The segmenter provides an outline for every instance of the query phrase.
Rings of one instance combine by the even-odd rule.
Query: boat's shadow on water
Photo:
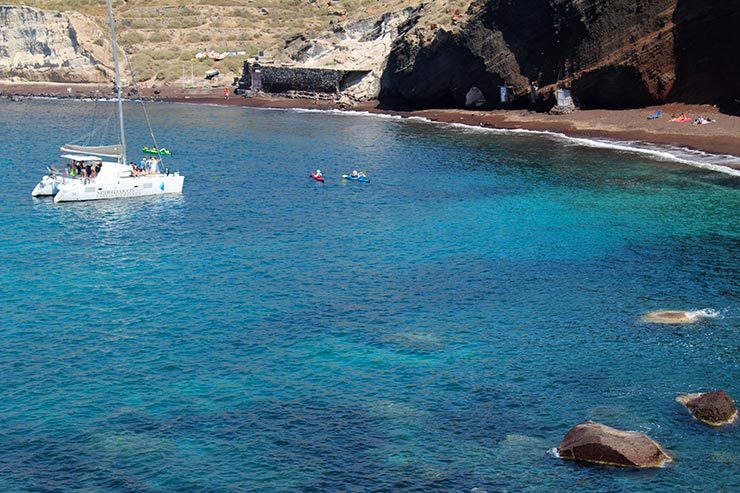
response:
[[[167,216],[178,215],[187,204],[186,197],[180,194],[123,198],[77,202],[55,203],[52,198],[32,198],[32,206],[35,214],[42,214],[48,217],[56,217],[59,222],[66,224],[83,222],[87,223],[105,221],[119,221],[124,225],[129,221],[137,221],[154,218],[158,216]]]
[[[67,209],[72,210],[104,212],[112,211],[116,212],[135,209],[140,210],[140,209],[153,204],[184,204],[185,200],[185,196],[181,194],[159,195],[136,197],[119,197],[114,199],[104,200],[83,201],[70,203],[56,204],[51,197],[32,197],[33,205],[36,210],[40,211],[47,210],[51,207]]]

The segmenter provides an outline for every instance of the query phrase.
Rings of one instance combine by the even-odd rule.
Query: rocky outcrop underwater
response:
[[[385,106],[432,107],[464,107],[473,87],[482,93],[485,102],[476,96],[476,104],[488,107],[500,105],[501,86],[507,87],[507,103],[511,106],[549,105],[556,88],[569,88],[576,103],[583,108],[628,108],[670,102],[718,104],[723,111],[740,113],[740,51],[740,0],[703,2],[677,0],[474,0],[459,21],[446,26],[422,21],[400,36],[393,45],[381,82],[380,99]]]

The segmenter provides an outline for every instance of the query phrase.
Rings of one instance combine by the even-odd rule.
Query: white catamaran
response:
[[[54,202],[84,201],[117,198],[182,193],[184,177],[177,172],[172,173],[161,169],[161,164],[158,159],[152,158],[146,170],[127,163],[122,100],[122,88],[120,75],[112,1],[108,0],[108,10],[111,29],[120,138],[120,144],[101,146],[83,146],[68,144],[61,147],[62,158],[72,162],[63,171],[50,167],[50,173],[44,176],[32,192],[33,196],[54,196]]]

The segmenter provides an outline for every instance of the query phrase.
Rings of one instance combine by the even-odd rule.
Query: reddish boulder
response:
[[[565,437],[558,448],[558,453],[561,458],[626,467],[660,467],[672,460],[658,444],[642,433],[621,431],[602,424],[589,421],[575,426]]]
[[[723,390],[697,394],[691,394],[679,396],[677,400],[686,406],[693,414],[697,419],[712,426],[720,426],[734,422],[738,414],[737,408],[732,398]]]

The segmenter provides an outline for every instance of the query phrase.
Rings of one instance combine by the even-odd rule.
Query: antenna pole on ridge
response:
[[[112,6],[112,0],[107,1],[112,38],[112,45],[115,75],[115,82],[117,98],[119,121],[121,144],[123,147],[122,161],[125,165],[127,161],[126,156],[126,144],[124,128],[124,124],[122,104],[122,91],[118,57],[118,52],[116,38],[115,24]]]

